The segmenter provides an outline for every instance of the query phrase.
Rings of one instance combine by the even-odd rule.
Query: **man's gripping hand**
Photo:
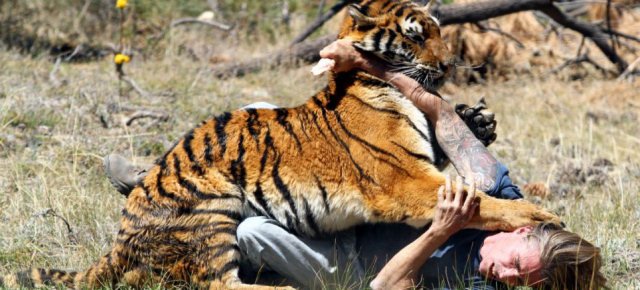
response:
[[[456,186],[455,193],[452,189],[452,184],[448,175],[444,186],[441,186],[438,191],[438,200],[435,215],[431,226],[429,230],[449,236],[452,235],[466,226],[476,212],[479,203],[475,193],[475,183],[472,182],[468,191],[464,190],[462,179],[459,175],[456,179]]]

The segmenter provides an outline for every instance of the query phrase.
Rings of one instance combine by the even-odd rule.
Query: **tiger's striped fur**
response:
[[[200,288],[219,289],[274,289],[266,286],[242,284],[238,277],[240,255],[235,235],[237,226],[246,216],[267,215],[294,232],[309,236],[318,236],[365,222],[403,222],[416,226],[427,225],[434,213],[437,188],[444,183],[444,176],[436,169],[447,160],[436,145],[432,128],[422,113],[393,87],[361,71],[352,71],[330,76],[328,85],[304,104],[293,108],[271,109],[247,109],[223,114],[205,121],[187,134],[157,162],[141,184],[132,191],[122,212],[121,226],[112,250],[83,273],[36,269],[4,278],[4,284],[29,286],[51,283],[75,288],[109,286],[121,281],[136,285],[152,280],[168,285],[186,283]],[[406,0],[366,0],[351,9],[351,16],[345,22],[339,37],[350,38],[361,48],[385,58],[431,89],[436,89],[451,69],[451,57],[440,37],[437,23],[424,9]],[[481,202],[479,212],[472,220],[470,227],[491,230],[508,230],[542,221],[558,222],[558,218],[529,203],[499,200],[480,193]]]

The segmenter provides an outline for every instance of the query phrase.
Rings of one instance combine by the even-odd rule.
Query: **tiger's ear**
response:
[[[431,13],[431,9],[434,7],[436,0],[429,0],[429,2],[423,7],[419,9],[421,10],[427,14],[429,14]]]
[[[350,15],[354,20],[355,24],[360,27],[373,26],[377,25],[380,19],[368,16],[363,13],[360,6],[356,4],[352,4],[348,6],[348,11]]]

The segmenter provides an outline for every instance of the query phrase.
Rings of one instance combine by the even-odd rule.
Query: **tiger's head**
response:
[[[445,80],[454,72],[454,56],[449,50],[441,37],[439,23],[430,13],[430,6],[435,1],[431,0],[426,6],[419,5],[408,0],[364,0],[358,5],[354,4],[349,6],[349,15],[343,24],[339,37],[351,40],[357,48],[369,52],[386,61],[396,70],[418,81],[425,89],[434,91],[444,84]]]

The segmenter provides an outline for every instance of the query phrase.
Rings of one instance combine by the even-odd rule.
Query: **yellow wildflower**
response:
[[[116,8],[123,9],[127,6],[127,4],[128,0],[117,0],[116,4]]]
[[[119,53],[114,56],[114,62],[119,65],[121,64],[130,62],[130,57],[124,54]]]

